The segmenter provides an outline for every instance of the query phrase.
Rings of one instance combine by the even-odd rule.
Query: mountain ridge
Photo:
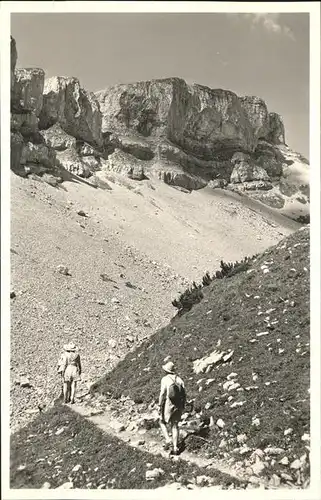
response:
[[[237,96],[232,90],[214,89],[198,84],[189,85],[181,78],[175,77],[111,86],[95,93],[85,91],[75,77],[53,77],[46,79],[42,69],[16,69],[17,51],[15,42],[12,37],[11,94],[11,168],[21,176],[39,175],[56,185],[71,174],[81,176],[97,186],[106,173],[113,172],[140,181],[149,176],[155,176],[167,184],[189,190],[202,189],[207,185],[214,189],[232,190],[258,200],[285,215],[301,222],[309,222],[309,170],[308,161],[285,145],[285,133],[282,118],[275,112],[269,112],[263,99],[255,96]]]

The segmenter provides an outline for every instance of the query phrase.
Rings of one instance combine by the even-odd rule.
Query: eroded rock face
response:
[[[84,90],[80,85],[79,80],[75,78],[57,77],[52,77],[45,81],[42,110],[40,116],[40,129],[47,129],[58,123],[66,133],[78,139],[98,145],[102,145],[101,124],[102,118],[98,104],[93,94]]]
[[[41,135],[43,136],[45,141],[47,145],[52,147],[57,151],[63,151],[68,148],[75,148],[76,144],[76,139],[72,136],[66,133],[61,127],[58,122],[50,128],[41,131]]]
[[[155,143],[155,140],[167,139],[191,153],[198,158],[205,160],[211,159],[216,151],[226,148],[252,150],[255,144],[254,134],[246,112],[243,108],[240,99],[232,92],[219,89],[215,90],[199,85],[187,85],[184,80],[177,78],[163,79],[124,85],[117,85],[95,94],[99,102],[103,117],[102,127],[104,132],[122,135],[138,135]]]
[[[258,97],[252,96],[247,96],[240,98],[240,100],[243,108],[246,112],[250,123],[254,133],[256,140],[264,138],[269,134],[270,123],[269,114],[266,104],[263,100]]]
[[[209,185],[212,189],[221,188],[242,191],[294,218],[297,210],[304,219],[309,212],[309,198],[308,161],[286,147],[283,120],[278,114],[269,112],[263,99],[252,96],[239,97],[229,90],[213,89],[197,84],[189,85],[178,77],[115,86],[93,94],[83,89],[77,78],[55,77],[44,80],[44,72],[40,69],[16,69],[17,53],[15,41],[11,39],[11,168],[23,176],[29,172],[55,174],[59,168],[83,177],[95,176],[98,170],[110,170],[139,181],[153,175],[170,185],[190,191]]]
[[[25,112],[34,113],[37,117],[42,109],[43,99],[44,80],[45,74],[43,70],[39,68],[32,68],[28,69],[24,68],[15,70],[15,81],[12,90],[11,105],[12,111],[18,113]]]
[[[138,159],[129,154],[118,149],[116,149],[115,152],[110,155],[107,161],[104,166],[105,169],[113,171],[118,174],[122,174],[126,176],[135,180],[142,180],[145,178],[145,174],[146,162]]]
[[[240,161],[242,162],[237,163],[234,168],[231,175],[230,181],[235,184],[238,183],[242,183],[250,181],[269,181],[270,179],[267,173],[263,168],[256,165],[250,164],[244,161]]]
[[[285,131],[283,121],[281,117],[281,116],[276,113],[270,113],[269,116],[269,133],[267,137],[268,141],[272,143],[277,145],[280,144],[285,144]]]
[[[16,44],[15,40],[11,35],[11,87],[12,89],[14,85],[15,75],[15,69],[18,55],[17,52]]]
[[[44,140],[39,132],[38,123],[39,121],[38,117],[41,111],[43,102],[44,74],[44,70],[37,68],[15,69],[17,58],[17,52],[15,40],[11,37],[11,125],[11,169],[19,175],[26,176],[31,173],[41,175],[46,172],[53,172],[56,168],[56,159],[55,152],[51,147],[46,145]]]
[[[16,172],[23,173],[23,167],[21,167],[20,163],[21,157],[24,141],[22,134],[18,131],[14,131],[16,132],[11,132],[11,169]]]

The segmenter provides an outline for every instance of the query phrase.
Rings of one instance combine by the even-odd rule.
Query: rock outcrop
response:
[[[46,146],[45,142],[39,132],[38,119],[42,106],[43,100],[44,76],[44,71],[38,68],[22,69],[16,69],[17,53],[15,40],[11,37],[11,169],[20,175],[25,176],[31,173],[39,174],[40,175],[46,172],[53,172],[57,173],[56,164],[56,159],[54,150]]]
[[[12,168],[17,172],[24,173],[37,170],[36,165],[42,165],[38,172],[56,168],[66,170],[76,175],[88,178],[98,170],[109,170],[139,181],[154,176],[171,185],[192,191],[206,186],[233,190],[244,193],[295,218],[308,221],[309,209],[308,161],[285,146],[285,133],[282,119],[278,114],[269,112],[263,99],[253,96],[239,97],[229,90],[213,89],[197,84],[189,85],[181,78],[170,78],[114,86],[93,94],[83,89],[77,78],[53,77],[45,81],[43,69],[15,69],[17,54],[15,41],[11,38],[11,107],[12,111],[11,120]]]
[[[44,87],[43,104],[40,115],[40,121],[39,125],[41,129],[47,129],[58,123],[66,133],[76,138],[97,146],[102,145],[101,126],[102,118],[98,103],[92,94],[86,91],[81,87],[78,79],[74,78],[57,77],[53,77],[46,80]]]
[[[269,113],[265,101],[255,96],[239,97],[232,92],[220,89],[212,89],[199,85],[188,85],[184,80],[176,78],[114,86],[96,93],[102,114],[102,134],[108,138],[112,147],[117,148],[117,168],[113,154],[104,166],[119,172],[130,172],[130,164],[136,169],[138,159],[146,175],[155,175],[165,182],[191,190],[203,188],[207,183],[211,188],[226,188],[244,193],[295,218],[308,219],[308,188],[307,161],[289,149],[285,144],[285,134],[282,118],[275,113]],[[119,161],[120,150],[127,154],[124,162]],[[285,188],[285,174],[287,186],[294,184],[293,189]]]

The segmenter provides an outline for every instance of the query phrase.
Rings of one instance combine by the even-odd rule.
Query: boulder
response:
[[[48,169],[54,168],[56,159],[55,151],[50,148],[44,144],[35,144],[29,141],[23,143],[23,146],[21,156],[20,163],[27,166],[31,164],[34,165],[42,165]]]
[[[165,162],[158,162],[155,168],[152,169],[151,174],[157,174],[158,178],[168,185],[179,187],[189,190],[197,190],[206,187],[206,181],[199,176],[194,175],[183,170],[179,168],[174,164],[170,164]]]
[[[148,161],[154,158],[153,146],[141,137],[132,135],[133,136],[120,135],[118,136],[114,134],[110,136],[110,144],[115,148],[120,149],[125,152],[131,155],[140,160]]]
[[[75,149],[70,148],[63,151],[57,151],[56,155],[59,165],[68,171],[83,178],[87,178],[91,176],[91,170],[89,166],[84,162],[83,162],[81,157],[79,157]]]
[[[144,170],[146,162],[138,159],[133,156],[118,149],[113,153],[109,156],[107,161],[104,164],[103,168],[107,170],[111,170],[119,174],[125,175],[135,180],[144,180],[145,176]]]
[[[24,113],[26,112],[33,113],[37,116],[39,116],[43,103],[43,95],[45,72],[39,68],[24,68],[15,70],[15,79],[11,94],[11,111],[15,113]]]
[[[79,80],[75,78],[59,77],[53,77],[45,80],[43,99],[43,106],[40,114],[39,129],[47,129],[58,123],[66,133],[76,138],[98,146],[102,144],[101,126],[102,118],[98,103],[93,94],[83,89],[80,85]]]
[[[49,128],[41,131],[41,135],[42,135],[44,139],[46,144],[51,147],[57,151],[63,151],[69,148],[76,148],[76,138],[66,133],[61,127],[59,123],[57,123]]]
[[[160,468],[155,468],[151,470],[147,470],[145,474],[145,477],[147,481],[152,481],[161,477],[165,474],[163,470]]]
[[[257,199],[266,205],[270,206],[270,207],[278,209],[282,209],[283,208],[285,204],[285,200],[280,194],[273,192],[269,193],[258,193],[255,195],[255,199]]]
[[[35,113],[11,113],[11,118],[10,127],[12,132],[20,132],[25,139],[31,138],[37,135],[38,129],[38,119]]]
[[[231,175],[230,182],[235,184],[238,183],[242,183],[250,181],[269,181],[270,179],[267,173],[263,168],[256,165],[251,164],[244,161],[239,161],[241,162],[236,163],[233,170]]]
[[[259,180],[261,181],[249,181],[233,184],[235,183],[228,184],[228,189],[238,192],[253,191],[268,191],[272,189],[273,189],[273,185],[271,182],[267,181]]]
[[[228,184],[228,182],[224,179],[215,179],[208,182],[207,186],[212,189],[218,189],[216,188],[224,189]]]

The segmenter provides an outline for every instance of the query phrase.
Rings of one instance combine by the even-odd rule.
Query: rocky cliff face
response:
[[[230,91],[197,85],[188,85],[183,79],[171,78],[115,86],[93,94],[83,89],[76,78],[55,77],[45,80],[41,69],[15,69],[17,54],[15,42],[11,39],[11,79],[12,85],[11,100],[12,116],[11,121],[12,169],[21,174],[67,171],[89,179],[97,170],[110,170],[137,180],[143,180],[150,176],[155,176],[167,183],[191,190],[206,187],[232,189],[255,198],[294,218],[308,219],[309,199],[308,162],[285,145],[285,134],[282,118],[275,113],[270,113],[263,99],[252,96],[240,97]]]

